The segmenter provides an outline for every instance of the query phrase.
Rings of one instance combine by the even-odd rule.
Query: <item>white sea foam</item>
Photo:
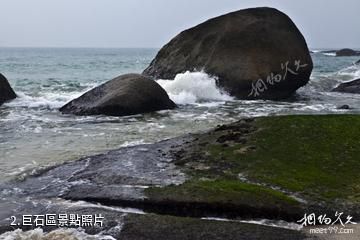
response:
[[[358,70],[354,72],[354,77],[359,78],[360,76],[360,69],[358,69]]]
[[[5,104],[10,107],[16,107],[37,108],[41,108],[54,109],[59,108],[65,104],[69,101],[80,96],[82,93],[78,92],[72,93],[62,93],[64,92],[58,93],[53,93],[49,92],[43,93],[42,92],[40,96],[30,96],[25,93],[21,92],[17,92],[18,97],[14,100]]]
[[[243,223],[260,225],[274,227],[288,229],[296,230],[300,230],[302,229],[302,225],[296,224],[297,223],[288,222],[281,220],[270,220],[266,219],[256,220],[235,220],[223,218],[219,218],[208,217],[204,218],[201,219],[205,220],[214,221],[235,222],[238,222]]]
[[[308,111],[321,112],[326,110],[328,111],[332,110],[336,110],[337,106],[334,104],[311,104],[313,105],[308,105],[298,108],[298,110],[303,111]]]
[[[112,211],[121,213],[125,214],[130,213],[144,215],[142,214],[146,214],[145,212],[139,209],[133,208],[112,207],[111,207],[99,204],[95,204],[83,201],[72,201],[59,199],[61,205],[64,205],[70,208],[73,207],[90,208],[94,208],[99,209]],[[144,186],[138,186],[141,188],[147,188]]]
[[[33,230],[27,231],[23,231],[20,229],[4,233],[5,234],[0,235],[0,239],[5,240],[56,240],[60,239],[65,240],[84,240],[82,239],[91,240],[116,240],[112,237],[107,235],[97,234],[99,235],[91,235],[87,234],[81,229],[59,229],[46,233],[42,229],[38,228]]]
[[[352,66],[345,68],[341,70],[336,73],[337,75],[342,76],[349,78],[350,79],[346,79],[346,81],[348,80],[355,79],[360,77],[360,65],[352,65]]]
[[[216,83],[216,78],[210,76],[203,72],[189,72],[189,71],[181,74],[177,74],[174,80],[157,80],[157,84],[158,83],[166,90],[170,97],[175,103],[180,104],[193,104],[201,102],[222,101],[230,101],[233,99],[231,97],[217,88]]]
[[[143,139],[139,140],[129,141],[125,141],[122,145],[121,143],[120,147],[128,147],[133,146],[140,145],[145,143]]]
[[[322,53],[323,55],[330,56],[336,56],[336,53]]]

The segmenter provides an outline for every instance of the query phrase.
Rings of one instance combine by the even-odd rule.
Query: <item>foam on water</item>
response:
[[[201,219],[205,220],[214,221],[235,222],[251,224],[267,226],[272,227],[282,228],[287,229],[296,230],[298,231],[302,229],[302,225],[291,222],[289,222],[281,220],[271,220],[267,219],[253,220],[235,220],[223,218],[219,218],[208,217],[204,218]]]
[[[174,80],[157,80],[157,84],[158,83],[166,90],[170,97],[175,103],[180,104],[192,104],[204,102],[219,101],[230,101],[233,99],[231,97],[217,88],[216,83],[216,78],[210,76],[203,72],[191,72],[187,71],[187,72],[181,74],[177,74]]]
[[[68,93],[64,92],[45,92],[43,93],[39,96],[31,96],[26,94],[22,92],[17,92],[18,97],[14,100],[10,102],[6,103],[6,106],[11,107],[17,107],[34,108],[57,109],[61,107],[68,102],[73,99],[78,97],[83,93],[77,92],[72,92]]]
[[[33,230],[27,231],[22,231],[20,228],[14,231],[3,233],[5,234],[0,235],[0,239],[5,240],[60,240],[58,239],[67,240],[116,240],[112,236],[99,234],[97,235],[90,235],[85,233],[83,229],[69,229],[65,228],[52,231],[48,233],[44,232],[41,228],[38,228]]]
[[[121,143],[120,147],[128,147],[132,146],[141,145],[145,143],[143,139],[139,140],[131,141],[125,141],[122,145]]]
[[[91,203],[83,201],[74,201],[59,199],[60,202],[58,202],[62,205],[69,207],[95,208],[100,209],[112,211],[122,213],[128,213],[139,214],[141,215],[146,214],[143,210],[134,208],[130,208],[114,207],[106,206],[104,205]],[[128,187],[148,188],[148,186],[134,185],[123,185],[121,186]]]
[[[332,57],[336,56],[336,53],[322,53],[323,55],[330,56],[334,56]]]
[[[343,69],[338,72],[337,71],[337,75],[343,76],[347,76],[348,78],[357,79],[355,78],[360,78],[360,65],[355,65],[355,64],[351,66]]]

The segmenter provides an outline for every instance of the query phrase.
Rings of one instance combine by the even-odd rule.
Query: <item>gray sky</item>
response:
[[[212,17],[232,11],[250,7],[263,6],[275,7],[289,15],[301,30],[311,48],[338,48],[343,47],[360,48],[360,17],[358,13],[360,8],[360,0],[333,1],[325,0],[303,0],[299,1],[285,0],[136,0],[0,0],[0,46],[55,47],[160,47],[181,31]]]

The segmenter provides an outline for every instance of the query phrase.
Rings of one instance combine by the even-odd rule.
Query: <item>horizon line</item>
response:
[[[130,46],[118,47],[113,46],[115,47],[93,46],[0,46],[0,48],[45,48],[43,49],[47,48],[70,49],[158,49],[162,47],[141,47],[143,46],[137,47]]]
[[[35,48],[42,49],[159,49],[163,47],[159,47],[147,46],[146,47],[142,46],[136,46],[138,47],[130,46],[111,46],[107,47],[101,46],[0,46],[0,48],[14,48],[37,49]],[[360,47],[342,47],[336,46],[338,47],[308,47],[310,51],[311,50],[324,50],[335,49],[333,50],[339,49],[343,49],[348,48],[358,50],[360,49]]]

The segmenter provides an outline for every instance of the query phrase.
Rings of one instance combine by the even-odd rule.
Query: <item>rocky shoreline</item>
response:
[[[102,239],[269,239],[317,239],[301,227],[302,219],[311,214],[335,219],[341,211],[346,220],[356,222],[360,219],[360,158],[360,115],[293,115],[247,118],[203,132],[190,134],[154,143],[116,149],[105,153],[29,172],[10,181],[0,184],[0,235],[12,230],[27,231],[36,229],[33,223],[24,224],[23,215],[39,216],[49,214],[101,215],[104,219],[103,225],[84,226],[86,233]],[[251,8],[230,13],[211,19],[180,33],[162,48],[142,74],[130,74],[122,75],[88,91],[59,109],[63,114],[123,116],[173,109],[177,107],[168,94],[156,80],[174,79],[179,74],[201,71],[215,78],[214,83],[221,90],[219,94],[226,93],[237,99],[248,100],[260,99],[265,100],[287,99],[309,82],[313,67],[313,62],[305,39],[292,20],[285,14],[273,8]],[[0,105],[15,98],[15,93],[4,76],[0,74]],[[332,91],[359,93],[359,80],[343,83]],[[359,56],[359,51],[344,49],[330,53],[338,56]],[[58,225],[48,226],[42,225],[45,232],[57,231]],[[314,217],[314,227],[322,227],[321,223]],[[342,105],[340,109],[350,109],[349,105]],[[75,225],[65,225],[71,228],[80,227]],[[141,138],[141,132],[134,135]]]
[[[360,117],[356,115],[325,115],[323,116],[286,116],[244,119],[232,124],[221,126],[207,132],[189,135],[152,144],[123,148],[45,169],[21,179],[14,180],[1,186],[7,196],[2,196],[0,214],[0,234],[13,229],[9,224],[9,216],[25,213],[30,214],[39,214],[67,212],[76,213],[103,213],[105,217],[104,227],[86,229],[93,234],[106,231],[117,239],[157,239],[162,236],[167,236],[171,239],[201,239],[204,235],[217,239],[256,239],[260,236],[264,239],[306,239],[306,235],[300,231],[234,222],[209,221],[201,218],[255,219],[285,220],[291,222],[299,221],[306,213],[326,214],[332,217],[337,210],[353,216],[355,222],[360,216],[360,208],[357,188],[358,184],[356,176],[360,168],[358,147],[359,137],[355,130],[360,128]],[[132,214],[123,210],[129,207],[136,208],[149,214]],[[18,226],[24,230],[29,230],[29,226]],[[121,225],[116,232],[113,227]],[[213,232],[208,232],[210,224]],[[342,171],[338,172],[339,165]],[[118,206],[121,210],[115,210]]]

